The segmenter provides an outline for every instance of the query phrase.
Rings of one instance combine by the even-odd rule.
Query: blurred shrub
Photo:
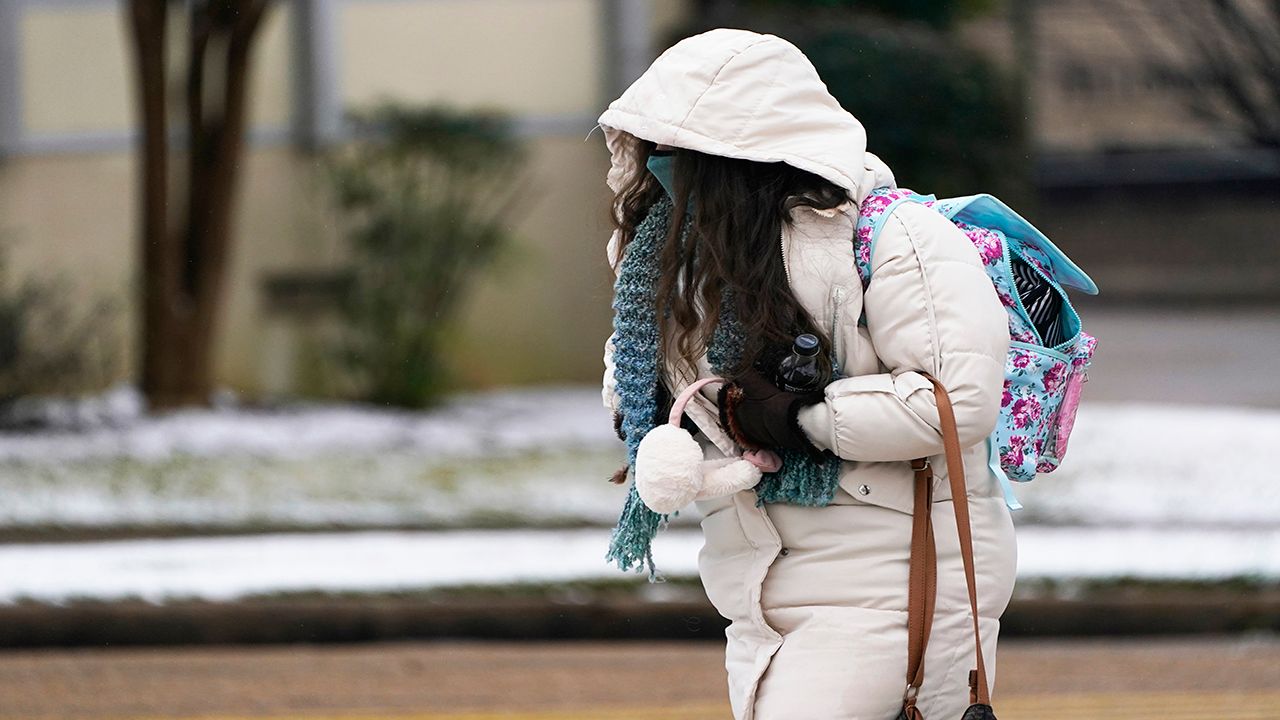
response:
[[[868,149],[886,161],[900,185],[939,196],[990,192],[1012,202],[1028,202],[1031,168],[1024,105],[1013,79],[984,57],[944,35],[916,26],[893,29],[849,28],[818,33],[797,43],[813,63],[835,98],[862,122],[868,134]]]
[[[100,390],[110,383],[120,368],[119,335],[114,331],[117,309],[112,301],[98,299],[85,309],[75,308],[72,298],[76,296],[73,285],[65,277],[13,279],[9,265],[7,245],[0,244],[0,426],[13,424],[13,405],[23,398],[52,395],[65,396]]]
[[[327,177],[343,221],[343,235],[352,265],[341,306],[342,331],[332,350],[354,386],[354,395],[369,401],[407,407],[430,406],[450,384],[441,353],[445,326],[459,306],[467,285],[513,237],[509,230],[526,191],[523,171],[529,151],[505,114],[484,111],[464,112],[439,106],[416,107],[387,103],[350,115],[358,139],[327,157]]]
[[[998,4],[998,0],[762,0],[762,5],[786,6],[802,9],[830,9],[868,11],[901,20],[922,22],[940,29],[948,28],[958,21],[990,11]]]

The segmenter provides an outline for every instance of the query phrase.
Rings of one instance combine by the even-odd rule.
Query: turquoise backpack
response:
[[[1025,482],[1059,467],[1066,451],[1081,393],[1097,340],[1083,330],[1081,319],[1069,301],[1063,286],[1076,288],[1090,295],[1099,292],[1095,283],[1041,232],[994,196],[982,194],[940,200],[902,188],[880,188],[872,192],[861,206],[855,241],[855,263],[865,290],[870,281],[872,250],[885,219],[900,202],[916,202],[936,210],[962,230],[978,250],[984,266],[1008,314],[1011,343],[1006,360],[1003,398],[996,428],[988,439],[990,466],[1000,478],[1009,508],[1020,508],[1008,479]],[[1048,283],[1061,300],[1059,307],[1062,342],[1046,346],[1017,291],[1014,266],[1018,260]]]

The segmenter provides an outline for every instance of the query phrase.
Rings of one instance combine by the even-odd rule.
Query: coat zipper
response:
[[[830,336],[832,344],[832,379],[836,379],[840,374],[839,358],[841,350],[838,320],[843,306],[843,288],[837,286],[832,289],[831,297],[833,302],[831,315]],[[793,286],[792,280],[787,260],[785,230],[780,235],[780,251],[785,274],[789,286]]]
[[[786,252],[785,229],[780,234],[780,248],[782,263],[787,280],[789,285],[791,285],[791,277],[787,261]]]
[[[832,381],[840,376],[840,368],[839,359],[841,355],[840,331],[839,324],[840,313],[843,307],[843,288],[836,286],[832,292],[833,305],[832,309],[831,326],[832,358]]]

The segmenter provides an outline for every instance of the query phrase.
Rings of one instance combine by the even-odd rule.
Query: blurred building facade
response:
[[[511,220],[525,240],[516,259],[485,274],[468,301],[453,361],[467,383],[476,387],[525,382],[593,381],[599,377],[601,344],[609,329],[610,272],[605,264],[608,193],[603,181],[608,161],[599,133],[588,136],[598,114],[696,9],[693,0],[280,0],[258,40],[252,88],[252,145],[243,165],[232,274],[217,362],[221,383],[251,395],[304,391],[310,314],[278,306],[268,288],[277,281],[325,273],[340,263],[332,218],[323,205],[314,149],[342,139],[342,111],[383,98],[507,109],[532,141],[537,194],[528,214]],[[1103,286],[1130,278],[1153,244],[1124,244],[1125,238],[1173,237],[1188,263],[1204,254],[1194,249],[1195,235],[1231,216],[1236,233],[1258,237],[1263,262],[1245,270],[1220,269],[1224,284],[1265,282],[1280,264],[1280,243],[1269,238],[1277,224],[1276,187],[1280,164],[1273,153],[1257,151],[1233,132],[1192,116],[1133,49],[1128,30],[1109,19],[1104,5],[1083,0],[1043,0],[969,22],[960,33],[1025,78],[1033,98],[1033,128],[1043,202],[1037,221],[1082,260]],[[115,0],[0,0],[0,236],[12,241],[12,274],[69,272],[85,293],[111,293],[132,301],[137,290],[137,207],[132,62],[121,4]],[[1213,204],[1178,201],[1219,180],[1230,191]],[[1190,266],[1139,279],[1138,284],[1178,283]],[[131,337],[133,317],[120,317]]]
[[[1280,8],[1255,0],[1168,2],[1161,0],[1028,0],[1029,18],[1007,25],[1028,48],[1024,55],[1029,74],[1037,191],[1036,222],[1094,276],[1102,290],[1097,300],[1158,306],[1273,304],[1280,302],[1280,130],[1280,74],[1260,63],[1280,46]],[[1223,17],[1244,17],[1246,24],[1223,21]]]
[[[307,318],[274,311],[263,286],[270,278],[328,270],[337,260],[332,223],[321,202],[316,162],[306,149],[340,138],[342,111],[385,98],[505,109],[517,115],[522,131],[531,137],[538,192],[527,217],[512,218],[525,239],[518,267],[500,268],[478,287],[463,322],[469,330],[456,347],[459,368],[476,385],[587,376],[596,371],[600,330],[607,330],[608,271],[603,268],[607,197],[602,180],[608,163],[599,134],[583,141],[624,72],[638,73],[634,63],[648,61],[648,29],[678,21],[679,2],[645,2],[643,15],[635,12],[635,3],[603,0],[293,0],[276,3],[258,40],[251,91],[252,145],[243,169],[227,318],[219,347],[219,376],[226,385],[253,393],[294,391]],[[137,205],[132,61],[122,4],[114,0],[2,0],[0,9],[0,233],[12,241],[12,273],[68,272],[84,291],[136,296]]]

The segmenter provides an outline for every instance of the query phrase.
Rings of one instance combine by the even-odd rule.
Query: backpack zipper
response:
[[[787,261],[786,252],[785,229],[780,232],[780,250],[782,263],[785,275],[789,285],[791,285],[791,277]]]
[[[1063,305],[1078,317],[1078,315],[1071,304],[1066,292],[1057,290],[1060,285],[1052,279],[1034,263],[1026,260],[1019,252],[1019,257],[1031,270],[1042,278],[1061,299]],[[1079,338],[1082,327],[1078,329],[1075,335],[1054,346],[1049,346],[1045,344],[1044,340],[1034,322],[1029,322],[1032,334],[1041,348],[1048,348],[1061,353],[1075,345]],[[1010,278],[1014,277],[1012,266],[1012,255],[1018,252],[1010,246],[1007,237],[1004,242],[1004,253],[1003,264]],[[1024,316],[1029,319],[1030,315],[1017,291],[1015,282],[1012,294],[1015,301]]]

